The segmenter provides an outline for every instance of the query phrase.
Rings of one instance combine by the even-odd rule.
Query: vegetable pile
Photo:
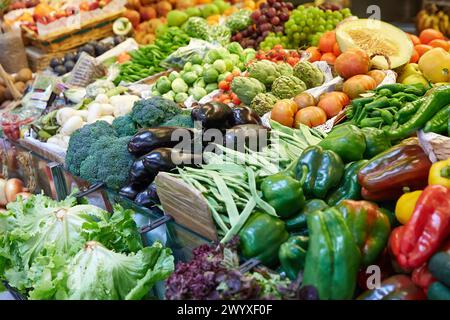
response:
[[[168,277],[174,268],[173,258],[170,249],[164,248],[159,242],[150,247],[143,247],[133,219],[133,212],[116,206],[112,215],[97,207],[90,205],[78,205],[75,198],[71,196],[60,202],[55,201],[43,195],[34,195],[27,199],[20,198],[15,202],[8,205],[8,211],[0,216],[3,232],[1,240],[1,277],[5,279],[14,287],[31,299],[90,299],[113,300],[121,299],[134,300],[146,297],[150,289],[155,283]]]

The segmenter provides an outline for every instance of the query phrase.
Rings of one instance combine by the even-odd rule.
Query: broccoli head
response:
[[[118,136],[120,137],[131,136],[137,133],[137,128],[135,122],[134,122],[129,114],[126,115],[115,118],[113,122],[112,123],[113,128],[116,130]]]
[[[84,161],[82,161],[80,169],[80,177],[92,183],[99,182],[103,182],[110,188],[114,190],[118,190],[126,184],[129,170],[135,158],[128,152],[128,143],[132,137],[128,136],[118,138],[114,136],[103,136],[91,145],[89,150],[89,154]]]
[[[133,121],[141,128],[147,128],[159,126],[164,122],[169,120],[176,115],[181,113],[181,108],[174,102],[164,98],[157,96],[148,99],[139,101],[135,103],[131,112],[130,115]]]
[[[183,113],[175,116],[169,120],[160,125],[163,126],[171,126],[187,128],[194,128],[194,122],[190,114]]]
[[[101,137],[105,136],[110,137],[116,137],[116,133],[112,126],[104,121],[96,121],[95,123],[87,125],[75,131],[70,138],[65,160],[66,167],[73,175],[80,176],[80,168],[82,163],[90,154],[90,146]]]

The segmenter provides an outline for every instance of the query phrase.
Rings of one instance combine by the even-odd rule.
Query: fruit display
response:
[[[109,51],[100,75],[93,74],[87,84],[74,84],[72,75],[62,76],[76,60],[74,53],[52,65],[53,73],[38,74],[21,106],[0,112],[5,144],[6,156],[17,154],[17,161],[2,161],[0,188],[0,277],[8,290],[29,299],[115,299],[232,300],[450,300],[450,43],[444,32],[428,28],[414,34],[402,31],[400,21],[389,23],[380,20],[351,17],[348,1],[317,1],[296,6],[284,1],[169,0],[128,0],[124,17],[118,18],[113,28],[118,37],[133,36],[141,45],[130,39]],[[24,161],[40,173],[26,180],[32,189],[42,175],[51,172],[58,202],[44,195],[30,195],[23,182],[13,178],[27,172]],[[102,43],[87,43],[78,50],[97,57]],[[31,81],[31,73],[24,69],[13,77],[16,83]],[[63,198],[61,185],[74,192]],[[51,162],[51,170],[43,170],[42,161]],[[62,164],[63,174],[54,169],[55,162]],[[18,117],[13,129],[8,119]],[[443,13],[433,12],[437,17],[444,22]]]
[[[329,10],[325,11],[315,7],[308,7],[300,6],[293,11],[285,25],[285,33],[289,40],[289,48],[296,48],[304,44],[317,46],[319,40],[323,33],[325,32],[334,30],[339,22],[346,18],[350,17],[351,13],[349,9],[343,9],[339,11],[333,11]]]
[[[263,40],[267,37],[270,32],[278,32],[282,33],[284,30],[283,24],[289,19],[289,15],[293,8],[292,3],[275,0],[269,0],[260,4],[259,9],[256,10],[251,14],[251,18],[254,23],[245,29],[233,35],[232,40],[240,43],[245,48],[249,47],[252,48],[257,48]]]

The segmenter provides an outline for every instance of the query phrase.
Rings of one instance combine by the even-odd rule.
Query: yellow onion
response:
[[[17,193],[18,194],[27,190],[24,188],[23,183],[20,179],[14,178],[8,180],[5,187],[5,191],[7,202],[12,202],[16,200]]]

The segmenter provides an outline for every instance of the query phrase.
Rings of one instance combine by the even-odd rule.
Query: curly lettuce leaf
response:
[[[156,243],[151,247],[146,247],[134,254],[126,255],[109,250],[96,241],[89,241],[86,245],[78,254],[74,256],[67,269],[67,298],[79,300],[92,299],[107,300],[126,299],[141,299],[148,293],[150,289],[157,281],[165,279],[174,269],[173,256],[170,255],[170,249],[164,249],[160,243]]]
[[[106,220],[98,221],[93,218],[86,217],[87,220],[83,226],[83,235],[86,240],[94,240],[101,243],[106,247],[117,252],[126,252],[124,253],[136,252],[142,248],[142,241],[135,222],[133,218],[134,216],[134,210],[126,209],[119,205],[115,205],[113,214],[109,216]]]

